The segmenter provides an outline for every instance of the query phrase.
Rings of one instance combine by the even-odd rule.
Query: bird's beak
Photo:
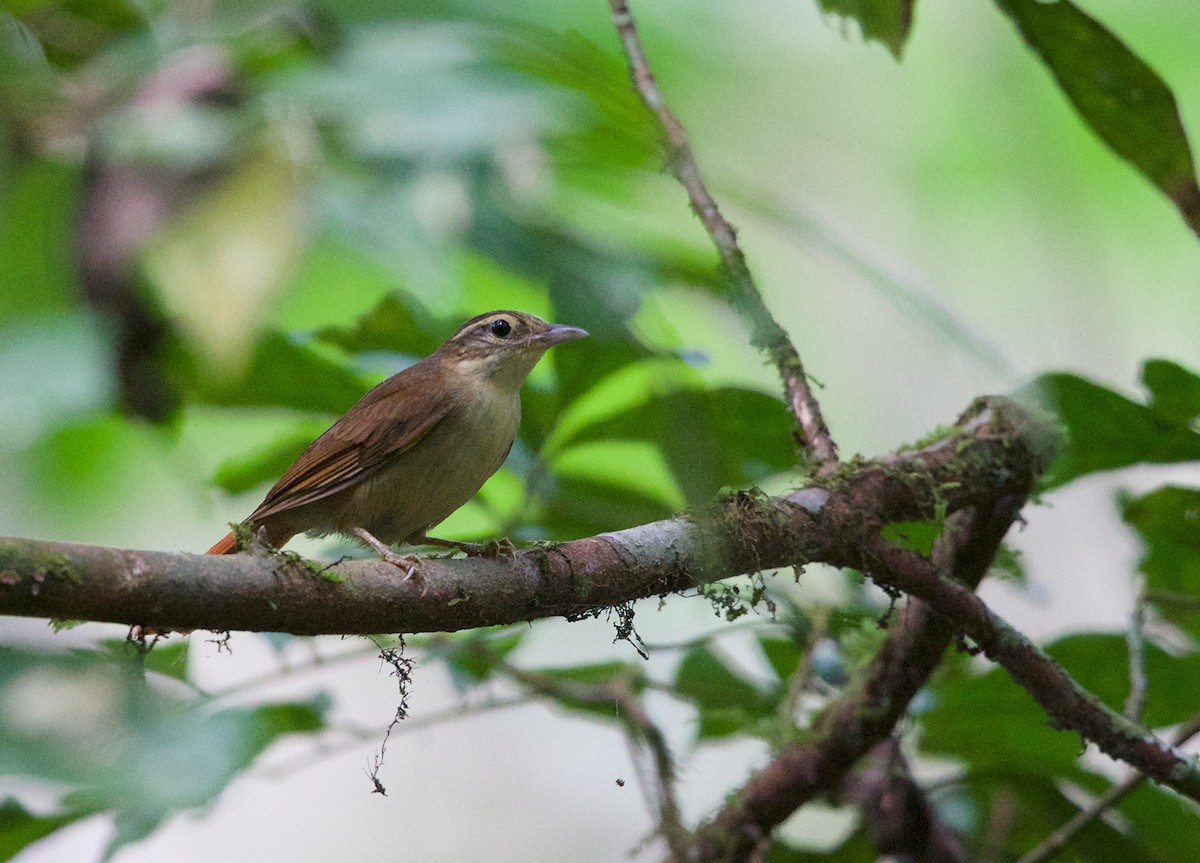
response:
[[[588,332],[582,328],[566,325],[552,324],[549,329],[535,336],[534,340],[540,344],[550,347],[556,345],[588,336]]]

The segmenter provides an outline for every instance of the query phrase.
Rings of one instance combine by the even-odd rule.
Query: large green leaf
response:
[[[752,682],[735,666],[707,645],[699,645],[688,652],[678,668],[674,683],[675,694],[695,705],[699,711],[698,735],[700,739],[730,736],[736,734],[755,734],[760,730],[764,721],[772,718],[782,690],[766,691]]]
[[[334,414],[343,413],[369,389],[371,383],[348,366],[316,348],[278,333],[266,333],[257,344],[251,363],[244,373],[234,380],[220,381],[201,375],[195,383],[195,400],[211,404],[237,406],[284,406],[306,411],[321,411]]]
[[[982,675],[957,673],[947,676],[935,689],[935,704],[923,717],[922,748],[927,751],[964,759],[977,771],[1036,776],[1069,775],[1078,772],[1076,762],[1081,749],[1079,736],[1052,729],[1047,723],[1046,714],[1002,669],[994,668]]]
[[[434,319],[417,304],[395,293],[389,293],[380,299],[372,309],[360,316],[352,326],[328,326],[317,331],[316,339],[336,346],[349,354],[374,351],[384,351],[421,357],[430,354],[451,334],[460,322]]]
[[[545,535],[530,538],[558,540],[572,539],[630,527],[670,517],[675,510],[658,495],[650,495],[625,487],[602,481],[569,477],[560,477],[552,480],[550,492],[533,521],[545,531]]]
[[[1067,431],[1068,441],[1042,480],[1042,490],[1054,488],[1084,474],[1144,463],[1172,463],[1200,459],[1200,436],[1195,427],[1196,391],[1200,384],[1195,374],[1167,361],[1153,360],[1144,365],[1143,379],[1152,396],[1148,404],[1138,403],[1098,384],[1075,375],[1060,373],[1047,374],[1037,379],[1024,393],[1028,398],[1057,415]]]
[[[1099,697],[1114,709],[1121,710],[1130,686],[1127,642],[1123,635],[1108,633],[1082,633],[1064,637],[1047,646],[1045,651],[1063,666],[1086,689]],[[1145,669],[1148,682],[1147,696],[1142,715],[1142,722],[1151,727],[1160,727],[1184,721],[1200,709],[1194,683],[1200,676],[1200,654],[1191,653],[1176,657],[1151,643],[1145,646]]]
[[[674,390],[661,391],[661,379],[640,399],[634,400],[629,409],[608,418],[589,423],[571,435],[574,442],[599,439],[650,440],[662,448],[663,454],[687,502],[692,505],[708,502],[722,487],[744,487],[795,465],[795,451],[787,411],[777,399],[756,391],[731,387],[699,389],[684,385]]]
[[[1152,783],[1143,783],[1118,806],[1120,814],[1131,821],[1133,834],[1147,847],[1157,861],[1168,863],[1192,863],[1200,846],[1200,806]]]
[[[996,841],[988,834],[989,814],[1002,810],[1006,813],[1005,847],[1011,854],[1004,859],[1015,859],[1016,853],[1027,852],[1078,813],[1078,803],[1065,795],[1057,779],[1043,772],[1027,773],[1018,768],[1010,770],[985,768],[969,774],[963,786],[975,804],[974,843],[977,854],[982,857],[987,843]],[[1155,855],[1137,838],[1100,817],[1081,830],[1054,859],[1063,863],[1098,863],[1102,861],[1119,861],[1131,863],[1166,863]],[[1098,776],[1081,783],[1094,793],[1105,783]]]
[[[455,684],[463,689],[491,678],[497,669],[520,644],[525,634],[523,629],[505,629],[498,633],[475,631],[452,635],[431,649],[431,655],[444,659],[448,664]]]
[[[1197,186],[1192,155],[1174,96],[1159,76],[1105,27],[1067,0],[1047,3],[1040,0],[995,0],[1000,9],[1013,20],[1028,45],[1041,57],[1074,107],[1096,135],[1167,195],[1194,226],[1200,228],[1200,190]]]
[[[552,697],[555,703],[566,710],[582,713],[609,721],[620,721],[620,707],[618,700],[597,700],[590,698],[581,698],[569,692],[570,684],[575,683],[591,686],[602,686],[607,684],[626,688],[635,693],[642,693],[648,682],[642,666],[616,660],[586,665],[536,669],[535,673],[565,684],[563,691]]]

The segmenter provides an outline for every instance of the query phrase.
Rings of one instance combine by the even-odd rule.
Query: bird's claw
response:
[[[509,538],[501,538],[491,540],[481,547],[479,553],[482,557],[493,558],[506,557],[512,559],[516,558],[516,547]]]
[[[404,574],[403,580],[407,581],[415,577],[419,581],[424,582],[421,561],[416,555],[402,555],[388,549],[379,552],[380,558],[401,570]]]

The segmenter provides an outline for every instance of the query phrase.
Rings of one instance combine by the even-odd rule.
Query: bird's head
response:
[[[460,373],[469,376],[478,375],[506,388],[517,390],[544,353],[552,346],[587,336],[587,331],[577,327],[550,323],[532,314],[508,310],[499,310],[477,316],[464,323],[437,351],[446,363]]]

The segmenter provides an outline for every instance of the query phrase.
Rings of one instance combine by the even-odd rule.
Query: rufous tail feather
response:
[[[206,553],[211,555],[228,554],[236,553],[238,551],[237,542],[232,532],[231,532],[209,549]]]
[[[224,554],[233,554],[238,552],[238,545],[233,533],[231,532],[209,549],[206,553],[215,555]],[[276,549],[280,548],[290,540],[296,533],[290,533],[278,534],[273,532],[268,528],[266,532],[266,541]]]

